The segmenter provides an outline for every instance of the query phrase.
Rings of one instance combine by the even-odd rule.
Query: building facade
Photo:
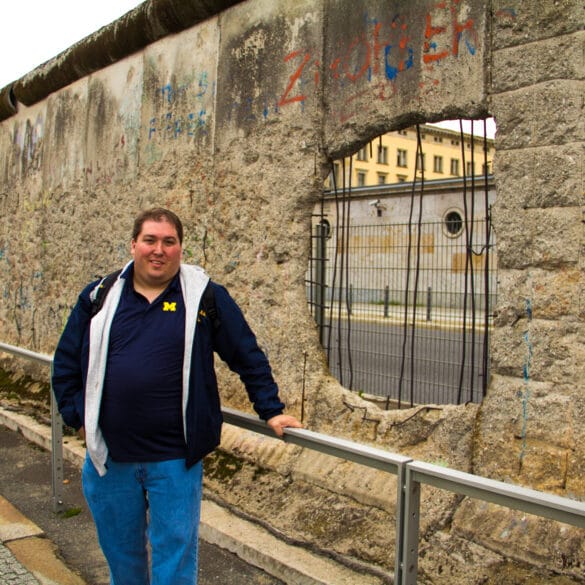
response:
[[[326,188],[359,187],[407,182],[416,179],[435,180],[454,179],[487,174],[491,174],[495,148],[493,139],[457,131],[428,124],[424,124],[417,127],[412,127],[383,134],[376,140],[365,145],[353,156],[334,162],[332,173],[327,180]]]

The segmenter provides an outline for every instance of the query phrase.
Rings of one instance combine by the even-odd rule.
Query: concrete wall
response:
[[[585,498],[585,401],[581,387],[585,373],[583,171],[584,11],[580,0],[505,1],[454,0],[444,1],[248,0],[181,32],[166,36],[134,54],[82,78],[0,122],[0,322],[2,341],[50,354],[79,289],[94,276],[119,266],[128,258],[130,222],[139,209],[153,204],[170,206],[186,220],[186,259],[204,265],[214,279],[228,286],[242,306],[269,355],[290,411],[299,415],[305,390],[304,420],[307,427],[475,473],[578,498]],[[494,375],[484,404],[385,412],[344,390],[329,376],[306,305],[304,285],[312,207],[320,195],[328,161],[349,154],[379,134],[421,121],[494,115],[498,126],[495,163],[497,198],[495,216],[501,279],[492,350]],[[232,467],[227,477],[220,454],[210,460],[207,487],[217,498],[255,516],[279,531],[374,572],[392,568],[394,485],[378,474],[226,428],[224,450],[251,464]],[[582,583],[585,546],[582,531],[458,498],[435,490],[424,490],[420,571],[422,583]],[[238,380],[222,371],[224,404],[247,408]]]

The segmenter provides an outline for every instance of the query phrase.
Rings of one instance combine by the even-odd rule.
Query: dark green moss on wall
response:
[[[46,406],[50,406],[50,383],[48,381],[38,381],[27,375],[16,375],[0,367],[0,398],[21,401],[36,401]]]

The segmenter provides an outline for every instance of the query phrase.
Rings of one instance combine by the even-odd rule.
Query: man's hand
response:
[[[268,420],[267,423],[278,437],[282,437],[284,433],[283,429],[287,427],[298,428],[302,428],[303,425],[294,417],[289,415],[282,414],[273,417]]]

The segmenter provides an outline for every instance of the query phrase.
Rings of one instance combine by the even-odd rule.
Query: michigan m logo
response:
[[[163,311],[168,312],[175,312],[176,310],[176,302],[170,302],[164,301],[163,304]]]

